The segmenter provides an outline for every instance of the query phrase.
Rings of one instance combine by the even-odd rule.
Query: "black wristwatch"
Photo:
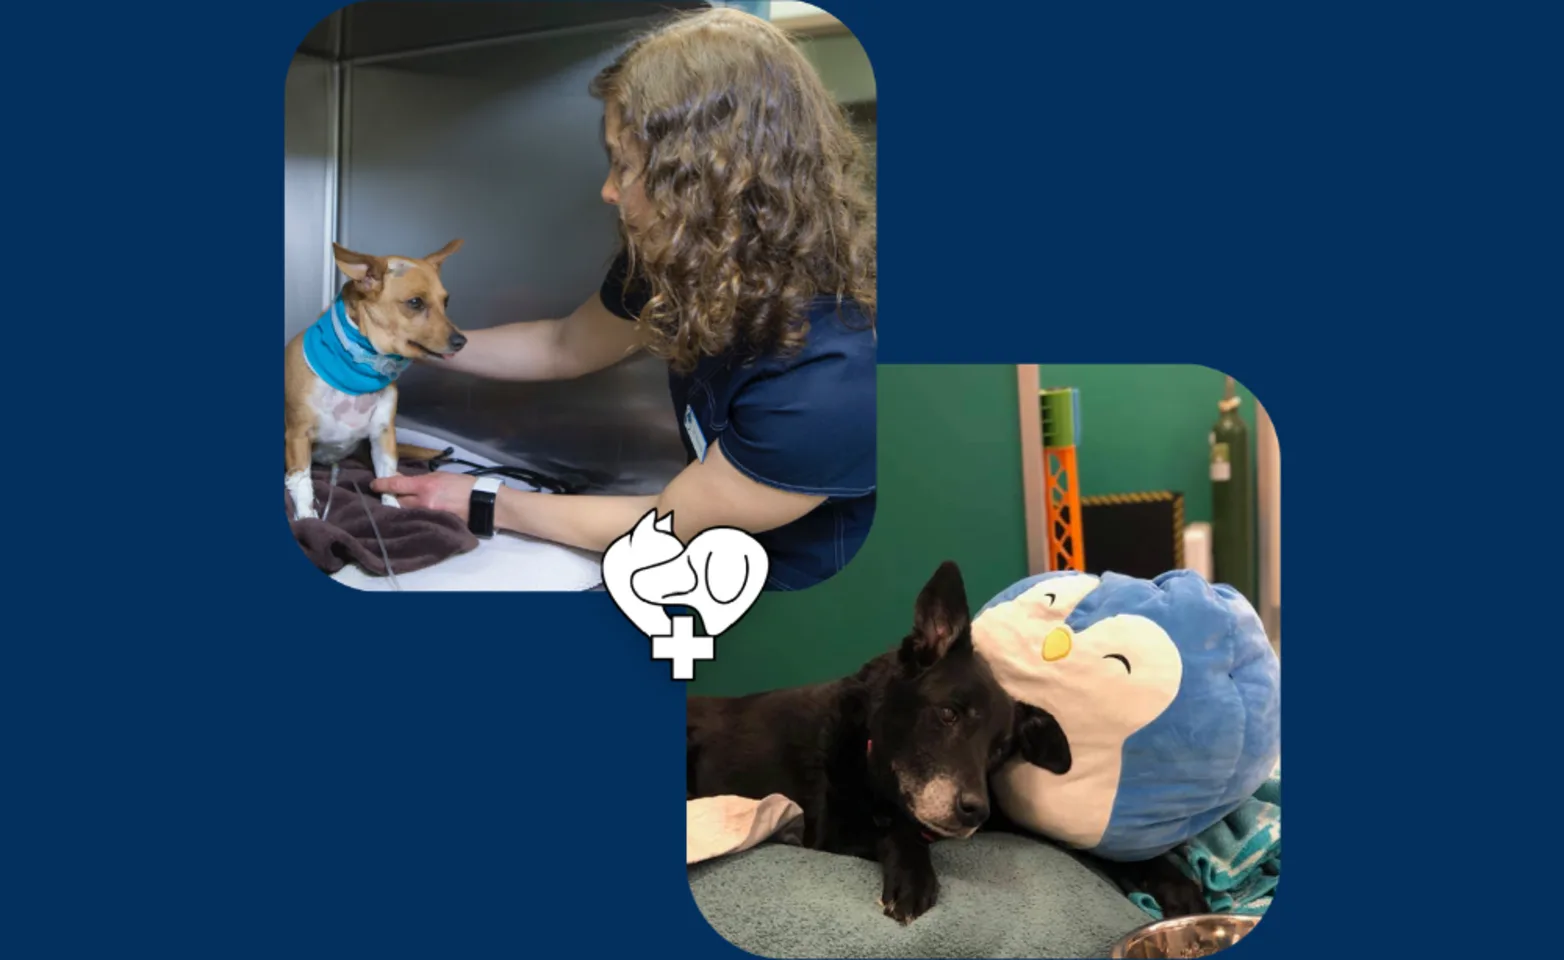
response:
[[[504,484],[499,476],[488,475],[478,478],[470,494],[468,529],[479,538],[491,538],[495,531],[495,507],[498,489]]]

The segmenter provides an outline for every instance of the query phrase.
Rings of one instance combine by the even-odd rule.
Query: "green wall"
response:
[[[915,595],[942,559],[954,559],[961,565],[974,609],[1027,573],[1015,367],[1010,365],[883,365],[878,368],[878,499],[874,526],[864,547],[844,571],[825,583],[797,593],[766,593],[740,623],[717,640],[717,659],[698,664],[691,694],[733,695],[840,677],[897,643],[910,626]],[[1171,489],[1185,493],[1187,521],[1210,520],[1207,435],[1218,414],[1225,376],[1208,368],[1188,365],[1044,365],[1039,374],[1043,386],[1077,386],[1081,395],[1080,482],[1085,495]],[[1240,387],[1243,415],[1253,435],[1254,398]]]
[[[1185,494],[1185,522],[1209,522],[1211,518],[1208,435],[1219,415],[1217,404],[1224,394],[1225,374],[1199,365],[1044,365],[1038,376],[1043,387],[1068,386],[1079,389],[1081,430],[1077,448],[1080,489],[1084,496],[1174,489]],[[1256,445],[1254,396],[1239,384],[1240,414],[1249,430],[1252,459]]]
[[[691,694],[732,695],[830,679],[844,675],[899,642],[911,626],[915,595],[943,559],[960,563],[974,607],[1027,574],[1015,367],[1002,365],[881,365],[878,369],[878,493],[874,526],[863,548],[845,570],[824,583],[796,593],[766,592],[740,623],[716,640],[716,660],[698,664]]]

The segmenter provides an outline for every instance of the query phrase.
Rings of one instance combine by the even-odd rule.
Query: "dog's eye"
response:
[[[1104,656],[1104,659],[1115,659],[1121,662],[1128,674],[1132,672],[1130,664],[1126,657],[1119,654],[1109,654]]]
[[[407,306],[416,311],[421,311],[425,305],[423,298],[415,297],[406,301]]]
[[[952,708],[948,706],[941,706],[938,711],[938,715],[942,723],[949,725],[955,723],[958,717],[957,712]]]

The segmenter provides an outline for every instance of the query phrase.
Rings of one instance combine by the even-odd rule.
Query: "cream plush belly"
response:
[[[1100,843],[1108,825],[1119,786],[1122,757],[1116,744],[1090,745],[1071,743],[1076,756],[1071,769],[1061,776],[1024,762],[1014,761],[994,776],[1011,801],[1009,814],[1024,826],[1079,848],[1089,849]]]
[[[317,430],[312,452],[314,463],[335,464],[350,454],[363,442],[380,433],[389,425],[394,407],[395,392],[389,388],[376,393],[356,395],[341,392],[318,380],[309,398],[310,407],[316,412]]]

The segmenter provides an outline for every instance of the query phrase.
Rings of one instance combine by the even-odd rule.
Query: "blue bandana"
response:
[[[340,295],[328,310],[304,333],[303,348],[306,361],[315,374],[333,388],[345,394],[361,395],[380,391],[393,382],[407,369],[412,360],[396,355],[380,354],[369,340],[348,321]]]

